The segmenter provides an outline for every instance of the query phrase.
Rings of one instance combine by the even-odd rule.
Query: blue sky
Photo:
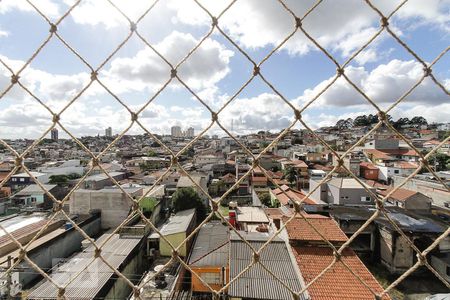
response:
[[[216,30],[179,70],[179,74],[198,95],[216,111],[251,77],[253,67],[239,51]],[[422,74],[422,66],[385,31],[347,67],[346,74],[384,109],[416,82]],[[298,32],[262,66],[262,73],[288,101],[300,109],[335,75],[336,67],[326,56],[309,42],[302,33]],[[341,63],[366,42],[379,28],[379,17],[364,2],[355,0],[346,2],[324,1],[303,22],[304,28]],[[293,19],[276,0],[246,0],[236,2],[219,21],[221,28],[257,63],[293,30]],[[129,41],[100,71],[100,78],[119,98],[136,111],[154,94],[169,77],[169,68],[140,40],[134,35]],[[59,34],[95,68],[122,42],[129,32],[127,21],[105,1],[86,0],[81,2],[58,27]],[[21,75],[21,82],[53,110],[58,111],[89,82],[89,69],[54,36]],[[168,59],[176,64],[210,29],[210,18],[192,1],[169,0],[159,2],[139,24],[139,32]],[[430,62],[450,44],[450,0],[430,1],[412,0],[403,6],[390,21],[391,29],[426,61]],[[221,123],[230,128],[232,120],[235,133],[240,134],[267,129],[275,132],[288,125],[293,117],[292,110],[257,76],[219,115]],[[48,35],[49,25],[26,1],[4,0],[0,2],[0,58],[16,72]],[[106,127],[111,126],[116,134],[126,128],[130,122],[128,114],[120,104],[95,82],[81,97],[61,115],[62,123],[76,135],[103,133]],[[168,133],[172,125],[193,126],[198,133],[210,123],[210,113],[178,82],[173,82],[143,111],[141,120],[150,131],[157,133]],[[0,138],[37,137],[51,125],[49,114],[39,103],[18,87],[14,87],[0,101]],[[450,85],[450,54],[446,53],[433,68],[433,73],[447,90],[447,94],[427,78],[403,104],[390,113],[395,117],[422,115],[432,122],[450,122],[450,103],[448,93]],[[304,118],[312,128],[334,124],[338,119],[376,112],[373,108],[343,80],[339,80],[304,112]],[[73,1],[36,0],[31,1],[52,20],[57,20]],[[125,13],[135,20],[151,3],[151,1],[126,1]],[[284,1],[295,13],[301,15],[314,1]],[[216,15],[227,5],[228,1],[202,1]],[[0,64],[0,92],[7,88],[11,74]],[[397,3],[393,1],[373,1],[383,13],[390,13]],[[134,125],[129,133],[142,133],[141,129]],[[215,126],[209,133],[222,133]]]

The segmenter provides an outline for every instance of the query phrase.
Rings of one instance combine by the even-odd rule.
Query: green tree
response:
[[[193,188],[189,187],[183,187],[185,188],[180,188],[173,194],[172,198],[172,202],[175,212],[189,209],[194,208],[196,209],[197,215],[198,220],[203,220],[206,215],[206,208],[202,200],[197,192]]]
[[[155,198],[151,197],[145,197],[139,202],[139,206],[141,209],[144,215],[148,218],[150,217],[157,203],[157,201]]]
[[[442,153],[436,153],[432,155],[431,155],[429,159],[428,158],[429,165],[433,167],[436,166],[436,171],[444,171],[449,169],[450,165],[450,156],[447,155]]]
[[[283,173],[284,173],[283,178],[285,179],[292,185],[296,182],[297,178],[297,175],[295,169],[291,167],[289,167],[285,169]]]
[[[158,154],[153,150],[149,150],[147,154],[148,157],[154,157]]]
[[[272,207],[271,198],[269,194],[270,193],[262,193],[258,195],[260,200],[262,204],[268,207]]]
[[[51,175],[49,178],[49,183],[51,184],[55,184],[62,185],[67,184],[68,180],[68,177],[65,175]]]

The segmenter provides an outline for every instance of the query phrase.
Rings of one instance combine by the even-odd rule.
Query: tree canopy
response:
[[[197,208],[196,209],[198,220],[203,220],[206,215],[206,208],[202,200],[197,192],[193,188],[189,187],[183,187],[185,188],[180,188],[174,193],[172,197],[172,201],[173,207],[176,212],[193,208]]]

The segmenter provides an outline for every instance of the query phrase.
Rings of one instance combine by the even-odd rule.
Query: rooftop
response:
[[[195,215],[195,208],[177,212],[175,215],[171,216],[169,220],[164,224],[160,230],[161,234],[164,235],[169,235],[178,233],[182,232],[186,232],[193,219]]]
[[[311,285],[308,290],[312,299],[317,300],[344,299],[374,300],[374,296],[367,287],[362,284],[344,265],[343,263],[338,261],[326,272]],[[334,258],[333,251],[331,248],[323,247],[293,247],[295,257],[306,284],[315,279],[324,269],[330,265]],[[346,248],[342,254],[342,259],[351,269],[356,274],[376,293],[380,293],[384,290],[354,252],[353,250]],[[385,296],[381,299],[390,299],[389,296]]]
[[[203,225],[198,233],[197,237],[193,246],[190,258],[188,264],[191,266],[224,266],[228,264],[229,238],[229,232],[228,227],[224,225],[219,221],[212,221]]]
[[[305,218],[297,217],[290,221],[286,226],[289,237],[290,240],[303,241],[316,241],[325,242],[322,238],[311,226],[312,226],[319,232],[324,236],[324,238],[331,242],[344,242],[348,239],[344,232],[340,228],[338,224],[331,218],[320,215],[310,214],[304,214]],[[286,222],[288,218],[284,216],[283,221]]]

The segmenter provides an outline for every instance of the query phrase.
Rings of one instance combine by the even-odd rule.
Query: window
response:
[[[20,182],[24,182],[25,180],[25,178],[20,178],[20,180],[19,178]]]
[[[361,202],[370,202],[371,200],[371,198],[367,196],[362,196],[361,198]]]
[[[200,276],[206,283],[211,284],[216,284],[220,285],[221,283],[220,273],[216,273],[209,272],[205,273],[201,273]]]
[[[395,175],[396,174],[399,174],[399,170],[394,170]]]
[[[12,178],[12,180],[11,178],[12,182],[16,182],[17,180],[17,178]]]

